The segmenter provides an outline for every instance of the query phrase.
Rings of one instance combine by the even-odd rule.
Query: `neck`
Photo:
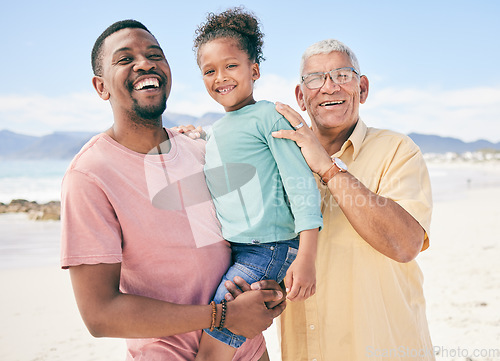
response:
[[[342,147],[352,133],[354,129],[355,125],[348,129],[340,129],[342,130],[334,129],[320,129],[313,123],[312,129],[314,133],[324,148],[330,156],[338,152]]]
[[[256,103],[256,102],[253,97],[253,93],[249,98],[242,102],[236,105],[229,107],[224,106],[225,111],[228,112],[236,111],[241,109],[246,106],[251,105]]]
[[[162,125],[160,120],[157,125],[141,125],[134,122],[121,122],[116,120],[112,127],[107,130],[106,133],[117,142],[133,151],[143,154],[152,153],[158,153],[158,145],[168,140],[168,135]],[[170,149],[170,143],[162,145],[162,152],[167,153]]]

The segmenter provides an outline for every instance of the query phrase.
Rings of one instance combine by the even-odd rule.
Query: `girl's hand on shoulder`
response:
[[[195,140],[197,139],[201,139],[206,140],[206,132],[203,130],[201,126],[196,127],[196,128],[192,125],[180,125],[175,127],[169,128],[172,130],[185,135]]]

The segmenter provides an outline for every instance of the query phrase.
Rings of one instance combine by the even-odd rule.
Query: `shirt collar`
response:
[[[355,160],[360,150],[362,144],[366,136],[367,128],[366,124],[359,118],[355,127],[352,133],[342,146],[340,150],[336,155],[336,156],[340,157],[345,151],[347,149],[352,145],[353,147],[353,160]]]

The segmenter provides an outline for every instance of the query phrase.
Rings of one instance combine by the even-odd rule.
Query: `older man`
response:
[[[161,119],[171,87],[171,72],[164,54],[156,39],[142,23],[126,19],[112,25],[97,39],[92,53],[93,85],[101,98],[110,102],[114,117],[112,128],[90,140],[73,160],[64,178],[62,192],[62,268],[69,268],[76,300],[83,319],[92,334],[97,337],[118,337],[128,339],[127,360],[195,360],[202,328],[224,325],[233,332],[253,339],[245,343],[235,357],[240,360],[257,360],[266,348],[261,333],[284,308],[282,304],[269,310],[264,302],[281,298],[281,292],[274,290],[260,290],[246,293],[227,305],[225,311],[221,305],[208,305],[214,291],[230,263],[231,253],[229,246],[222,238],[211,199],[203,176],[204,144],[163,128]]]
[[[300,115],[287,106],[278,103],[277,108],[295,127],[297,131],[279,131],[274,136],[296,140],[311,168],[316,173],[321,194],[324,225],[318,240],[317,271],[317,294],[304,302],[290,303],[281,318],[282,346],[283,360],[324,360],[434,360],[425,312],[425,302],[422,288],[423,276],[415,260],[417,254],[429,246],[428,234],[432,207],[430,183],[427,169],[419,148],[406,136],[390,131],[367,127],[359,116],[359,105],[364,103],[368,97],[369,83],[367,77],[361,74],[356,57],[348,47],[336,40],[325,40],[314,44],[305,51],[300,67],[301,81],[295,92],[299,107],[309,114],[312,128],[304,127]]]

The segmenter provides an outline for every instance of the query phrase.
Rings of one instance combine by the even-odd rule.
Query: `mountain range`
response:
[[[94,132],[56,132],[42,136],[33,136],[16,133],[8,130],[0,130],[0,159],[71,159],[89,139],[97,133]],[[449,152],[458,153],[481,151],[500,151],[500,142],[495,143],[485,140],[479,140],[472,142],[465,142],[456,138],[438,136],[415,133],[411,133],[407,135],[419,146],[423,153],[445,153]],[[208,113],[198,118],[184,114],[166,113],[163,119],[164,126],[168,128],[182,124],[191,124],[205,128],[209,128],[215,121],[224,115],[220,113]]]

